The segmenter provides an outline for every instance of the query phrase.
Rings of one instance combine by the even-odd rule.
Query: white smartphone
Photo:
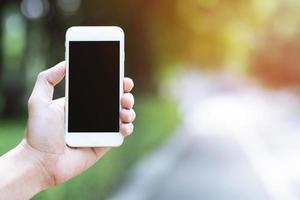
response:
[[[66,65],[66,81],[65,92],[66,96],[65,119],[65,139],[68,146],[75,147],[100,147],[104,146],[108,147],[119,146],[123,143],[123,137],[119,129],[120,120],[119,115],[121,107],[120,102],[123,91],[124,61],[124,32],[120,27],[110,26],[76,26],[68,29],[66,33],[66,49],[65,53]]]

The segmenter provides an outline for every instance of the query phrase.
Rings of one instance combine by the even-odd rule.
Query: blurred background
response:
[[[300,199],[300,56],[300,0],[151,0],[127,0],[123,1],[105,0],[0,0],[0,151],[1,155],[19,143],[26,125],[27,101],[38,73],[64,59],[64,35],[67,28],[74,25],[120,25],[125,31],[126,54],[125,75],[133,78],[135,82],[136,109],[137,117],[134,134],[128,138],[123,146],[112,150],[99,162],[88,171],[64,184],[38,194],[34,199],[104,199],[115,200],[186,199],[190,200],[249,199],[293,200]],[[57,87],[55,96],[59,97],[64,95],[63,83]]]

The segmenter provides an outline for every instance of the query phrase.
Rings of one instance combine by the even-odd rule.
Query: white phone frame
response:
[[[119,132],[68,132],[68,109],[69,87],[69,42],[72,41],[120,41],[120,53],[119,51],[120,59],[120,64],[119,62],[120,70],[120,85],[119,98],[121,103],[121,95],[123,94],[124,61],[125,57],[124,48],[124,34],[123,30],[119,27],[115,26],[75,26],[69,28],[66,33],[66,40],[65,45],[66,49],[65,53],[66,65],[66,70],[65,93],[66,97],[65,112],[65,140],[67,144],[72,147],[111,147],[120,146],[123,142],[124,136]],[[119,104],[120,106],[119,110],[121,110],[121,104]]]

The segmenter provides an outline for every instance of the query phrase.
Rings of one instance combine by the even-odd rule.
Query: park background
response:
[[[259,93],[250,97],[250,104],[255,104],[255,99],[261,99],[270,105],[278,94],[284,94],[273,107],[283,107],[284,112],[290,112],[290,108],[284,108],[293,102],[293,110],[299,109],[300,61],[300,1],[296,0],[133,0],[116,1],[108,0],[0,0],[0,154],[2,155],[21,141],[26,123],[27,101],[38,73],[64,59],[64,41],[66,28],[76,25],[115,25],[124,28],[126,48],[125,75],[134,79],[135,83],[136,111],[137,115],[134,134],[127,138],[123,146],[112,150],[100,161],[86,172],[64,184],[38,194],[34,199],[123,199],[114,194],[125,184],[130,184],[131,170],[144,161],[173,138],[184,124],[191,126],[187,107],[193,110],[191,104],[195,105],[205,97],[229,91],[230,95],[236,91],[248,94]],[[273,178],[263,177],[262,185],[267,191],[261,199],[283,199],[287,197],[293,198],[299,191],[286,180],[285,190],[275,193],[281,186],[274,183]],[[203,127],[210,123],[215,127],[221,127],[217,130],[208,128],[199,131],[222,132],[224,118],[232,111],[219,109],[218,113],[226,116],[206,121],[193,112],[192,120],[199,120],[198,127],[204,121]],[[254,159],[259,152],[252,149],[245,140],[240,139],[245,157],[250,154],[249,165],[264,173]],[[207,199],[247,199],[236,196],[226,197],[213,185],[202,198]],[[262,118],[266,133],[273,128],[274,122],[266,115]],[[238,124],[239,114],[246,115],[242,112],[233,112],[232,124]],[[63,84],[59,84],[55,97],[63,96],[64,91]],[[240,129],[228,128],[228,123],[224,126],[227,132],[238,130],[241,136],[246,123]],[[217,95],[217,105],[223,108],[229,106]],[[221,138],[207,134],[202,139],[211,138],[213,143]],[[293,130],[297,137],[300,124],[293,123]],[[222,155],[235,157],[236,153],[223,151]],[[244,172],[238,180],[232,181],[237,185],[243,182]],[[200,154],[206,158],[203,162],[211,162],[209,154]],[[247,104],[239,104],[240,111],[247,110]],[[294,167],[293,176],[299,178],[300,174]],[[209,196],[216,192],[220,192],[220,198]],[[201,187],[201,180],[195,180],[194,185]],[[286,120],[300,122],[296,116]],[[287,143],[276,146],[275,150],[281,149]],[[192,102],[183,100],[185,95],[190,97]],[[243,192],[232,186],[237,195]],[[207,113],[215,116],[205,109],[201,116]],[[252,113],[254,118],[262,113]],[[222,141],[231,136],[222,136]],[[187,92],[195,86],[195,91]],[[300,147],[300,141],[294,143]],[[249,199],[260,199],[251,197],[251,191]],[[264,176],[257,174],[258,179]],[[269,95],[265,100],[264,95]],[[235,110],[235,105],[230,105]],[[177,191],[175,186],[172,191]]]

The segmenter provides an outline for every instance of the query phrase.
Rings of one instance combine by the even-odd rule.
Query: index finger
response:
[[[123,80],[123,88],[125,93],[127,93],[131,91],[134,86],[134,83],[132,79],[127,77],[126,76]]]
[[[53,67],[46,70],[40,73],[39,73],[32,93],[30,99],[43,99],[49,102],[50,101],[52,100],[54,87],[57,84],[64,78],[65,74],[65,63],[64,61],[59,63]]]

